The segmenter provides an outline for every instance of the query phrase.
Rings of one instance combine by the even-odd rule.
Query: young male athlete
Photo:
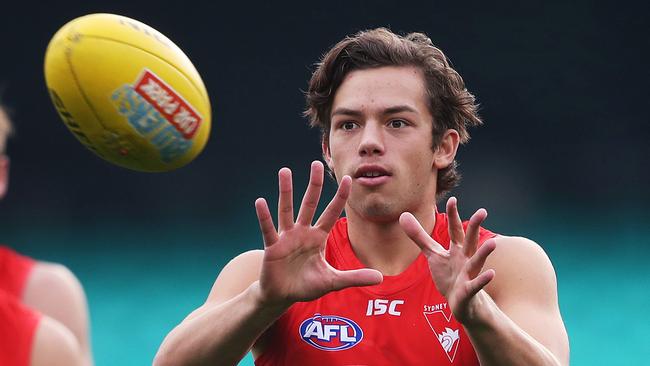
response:
[[[445,214],[437,212],[436,201],[458,182],[454,159],[459,144],[468,141],[467,127],[480,124],[475,101],[444,55],[424,34],[414,33],[401,37],[383,28],[361,32],[338,43],[324,57],[312,77],[307,94],[307,115],[323,132],[322,147],[325,161],[339,185],[335,196],[314,224],[313,219],[323,184],[324,166],[319,162],[312,163],[310,181],[295,221],[291,170],[280,169],[277,231],[264,198],[254,202],[266,249],[236,256],[220,273],[206,302],[193,312],[166,337],[155,360],[156,365],[235,365],[251,348],[257,365],[568,365],[568,339],[558,307],[555,273],[541,247],[525,238],[496,235],[480,227],[488,214],[481,208],[466,223],[461,222],[455,197],[447,201]],[[344,208],[347,217],[338,219]]]
[[[92,364],[88,332],[88,315],[85,294],[77,278],[65,267],[59,264],[43,262],[24,256],[5,246],[0,245],[0,365],[15,366],[87,366]],[[4,153],[7,139],[13,129],[4,109],[0,105],[0,198],[4,197],[8,187],[9,159]]]

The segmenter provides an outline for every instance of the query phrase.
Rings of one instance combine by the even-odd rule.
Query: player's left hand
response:
[[[405,232],[421,249],[427,259],[433,280],[440,293],[446,298],[455,318],[465,325],[472,321],[479,303],[476,296],[495,276],[493,268],[480,273],[487,258],[496,246],[494,239],[487,240],[478,248],[479,234],[479,227],[488,215],[485,209],[478,210],[471,216],[465,233],[458,211],[456,198],[451,197],[447,202],[448,227],[450,239],[449,251],[430,236],[411,213],[406,212],[401,215],[399,221],[401,226]]]

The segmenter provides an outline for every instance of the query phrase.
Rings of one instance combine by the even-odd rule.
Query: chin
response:
[[[398,220],[401,213],[393,203],[380,200],[370,200],[360,204],[356,210],[364,219],[374,222],[389,222]]]

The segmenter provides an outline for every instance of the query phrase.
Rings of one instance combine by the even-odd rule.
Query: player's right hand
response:
[[[278,231],[275,227],[266,201],[262,198],[257,199],[255,203],[256,211],[264,241],[265,250],[259,282],[260,300],[264,305],[287,307],[296,302],[313,300],[330,292],[353,286],[363,286],[379,284],[382,280],[382,273],[372,269],[362,269],[346,271],[337,270],[326,262],[324,251],[328,235],[343,210],[351,189],[351,178],[347,176],[342,177],[336,194],[315,224],[311,225],[317,208],[323,184],[324,167],[320,161],[314,161],[311,165],[310,181],[302,202],[297,219],[294,223],[293,208],[293,192],[291,172],[288,168],[281,168],[279,175]]]

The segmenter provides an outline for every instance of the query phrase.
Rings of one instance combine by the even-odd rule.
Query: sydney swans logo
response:
[[[448,355],[450,354],[454,345],[459,339],[459,330],[453,330],[445,326],[445,330],[442,334],[437,334],[438,339],[441,345],[445,351]]]
[[[453,329],[449,327],[451,322],[451,312],[446,303],[442,303],[434,306],[425,305],[423,314],[424,316],[450,361],[453,362],[457,352],[460,338],[459,329]],[[443,317],[448,326],[444,326]]]

